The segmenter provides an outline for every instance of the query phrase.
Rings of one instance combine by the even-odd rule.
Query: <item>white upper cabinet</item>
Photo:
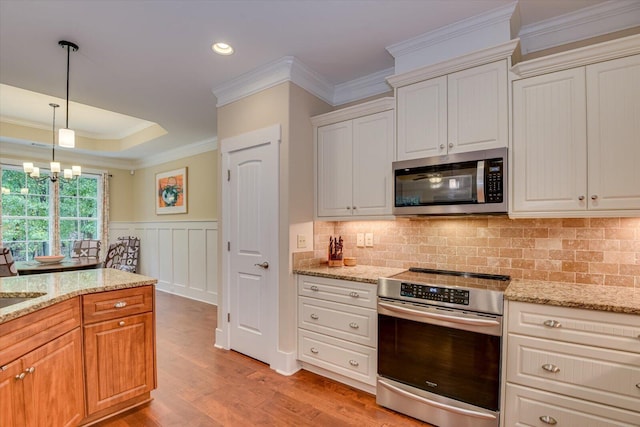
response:
[[[508,105],[507,60],[505,59],[397,88],[397,115],[398,119],[396,160],[402,160],[502,147],[508,147]]]
[[[587,66],[586,73],[588,108],[587,106],[588,169],[589,208],[598,210],[619,209],[640,209],[640,55],[634,56]]]
[[[316,133],[316,211],[318,217],[345,218],[381,216],[390,216],[392,212],[392,167],[395,129],[394,124],[393,98],[385,98],[315,117],[312,120]]]
[[[512,216],[593,216],[635,214],[640,212],[640,105],[640,55],[632,56],[514,81],[513,92],[512,197]]]

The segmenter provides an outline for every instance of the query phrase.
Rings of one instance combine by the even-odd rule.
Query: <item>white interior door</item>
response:
[[[227,204],[224,210],[229,215],[223,220],[228,240],[222,244],[226,246],[228,272],[225,276],[225,293],[228,297],[229,344],[232,349],[267,363],[271,363],[277,347],[278,243],[278,150],[280,135],[279,125],[224,140],[223,163],[226,167],[223,171],[226,189],[223,193],[223,204]]]

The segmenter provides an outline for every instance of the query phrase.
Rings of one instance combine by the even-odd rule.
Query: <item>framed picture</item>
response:
[[[156,174],[156,214],[174,214],[187,213],[187,167],[183,168]]]

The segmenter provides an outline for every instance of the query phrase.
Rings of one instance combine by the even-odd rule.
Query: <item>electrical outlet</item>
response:
[[[364,233],[357,233],[357,247],[365,247],[365,242]]]
[[[373,233],[365,233],[365,246],[368,247],[373,247]]]
[[[306,236],[302,234],[298,234],[297,237],[297,248],[306,248],[307,246],[306,240]]]

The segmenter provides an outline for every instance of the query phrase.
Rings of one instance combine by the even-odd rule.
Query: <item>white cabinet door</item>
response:
[[[397,160],[412,159],[446,154],[447,132],[447,77],[444,76],[398,88],[397,93],[398,128],[397,133]]]
[[[317,130],[317,190],[318,216],[347,216],[352,214],[352,169],[353,165],[352,154],[352,120],[320,127]]]
[[[512,149],[513,193],[512,191],[513,212],[543,212],[581,210],[586,209],[587,190],[586,185],[586,102],[584,68],[578,68],[529,78],[513,82],[513,123],[514,129]]]
[[[352,209],[353,215],[389,215],[392,211],[392,176],[394,117],[393,110],[379,113],[353,120],[353,204]]]
[[[448,153],[454,153],[504,147],[508,147],[508,105],[507,60],[503,60],[454,73],[448,76]]]
[[[588,160],[589,179],[588,183],[589,193],[589,208],[593,210],[620,209],[640,209],[640,55],[628,57],[587,66],[586,71],[587,86]]]

